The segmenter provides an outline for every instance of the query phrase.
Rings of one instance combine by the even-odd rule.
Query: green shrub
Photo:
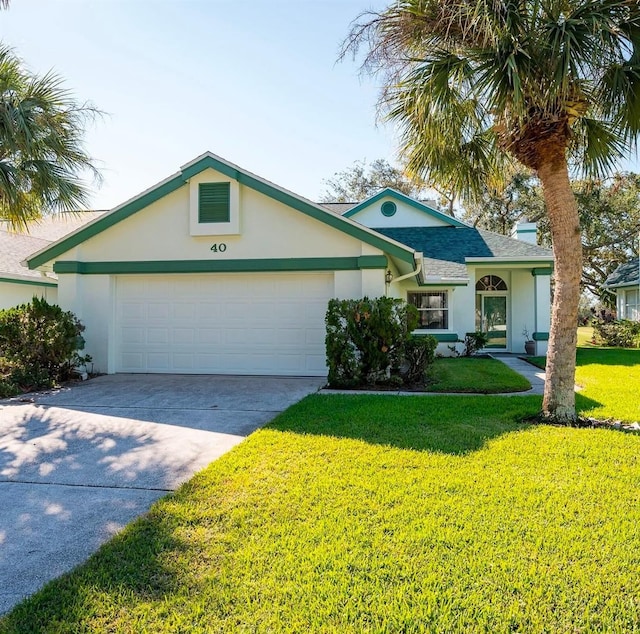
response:
[[[438,342],[436,338],[430,335],[424,336],[412,336],[405,344],[405,355],[406,369],[404,373],[404,379],[407,384],[412,385],[424,383],[429,366],[433,363]]]
[[[361,385],[370,385],[388,379],[391,368],[400,368],[404,358],[404,346],[418,323],[417,310],[412,306],[401,300],[384,297],[373,299],[366,298],[347,300],[332,299],[329,303],[325,321],[327,330],[325,341],[329,371],[329,384],[333,387],[355,387]]]
[[[0,311],[0,356],[2,363],[2,373],[5,377],[5,381],[26,390],[50,387],[56,383],[69,378],[75,365],[79,360],[78,353],[84,346],[84,340],[81,334],[85,328],[72,313],[63,311],[59,306],[47,304],[46,300],[34,297],[31,303]]]
[[[466,333],[463,342],[464,347],[463,349],[462,356],[468,357],[472,356],[485,347],[489,341],[488,334],[480,331]]]
[[[625,320],[613,320],[597,319],[593,321],[594,335],[595,340],[598,344],[610,347],[632,348],[640,346],[640,322]]]

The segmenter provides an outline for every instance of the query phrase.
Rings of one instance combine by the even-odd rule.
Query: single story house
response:
[[[7,223],[0,223],[0,310],[30,302],[34,296],[42,297],[51,303],[57,303],[57,278],[55,273],[29,269],[24,262],[25,258],[35,251],[45,248],[53,242],[99,216],[102,212],[78,212],[74,213],[63,213],[47,217],[36,223],[31,223],[27,230],[13,231]]]
[[[109,373],[210,373],[323,376],[326,372],[324,320],[328,299],[391,295],[415,303],[421,315],[418,333],[432,334],[440,341],[443,354],[469,331],[480,329],[490,332],[492,347],[507,351],[523,352],[525,327],[538,342],[538,354],[545,354],[549,328],[552,252],[535,244],[535,227],[524,225],[516,239],[476,229],[389,188],[341,214],[303,198],[210,153],[206,152],[166,179],[104,215],[29,256],[28,269],[58,276],[58,303],[74,313],[85,323],[86,351],[93,356],[97,370]]]
[[[617,315],[619,319],[624,319],[640,321],[640,263],[638,257],[620,265],[606,280],[604,286],[616,294],[616,299]]]

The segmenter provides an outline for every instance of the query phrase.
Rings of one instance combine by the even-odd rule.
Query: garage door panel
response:
[[[133,276],[122,276],[117,279],[116,370],[123,372],[156,372],[326,375],[324,348],[324,318],[327,302],[333,294],[333,276],[329,274],[234,274],[220,275],[203,275]]]

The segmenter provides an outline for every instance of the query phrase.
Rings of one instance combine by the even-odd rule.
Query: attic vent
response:
[[[198,223],[228,223],[230,220],[230,183],[226,182],[220,183],[202,183],[199,185]]]
[[[389,217],[393,216],[397,212],[397,207],[395,203],[391,201],[387,201],[382,204],[381,208],[381,212],[384,216]]]

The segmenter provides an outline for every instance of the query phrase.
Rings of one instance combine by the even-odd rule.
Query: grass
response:
[[[531,384],[523,377],[498,360],[487,358],[440,358],[435,360],[429,375],[430,381],[426,391],[448,393],[478,393],[491,394],[524,391],[531,388]]]
[[[590,344],[590,328],[579,328],[578,333],[579,344],[576,360],[576,383],[581,388],[576,397],[577,405],[580,415],[600,419],[613,419],[629,422],[640,422],[640,399],[638,399],[638,386],[640,386],[640,349],[605,348]],[[545,368],[545,357],[535,357],[527,359],[541,368]]]
[[[485,632],[634,631],[640,621],[637,574],[640,564],[640,492],[630,484],[640,479],[640,436],[609,431],[522,425],[519,420],[540,408],[539,397],[455,397],[315,396],[305,399],[215,463],[122,532],[80,568],[55,581],[0,621],[0,632]]]

